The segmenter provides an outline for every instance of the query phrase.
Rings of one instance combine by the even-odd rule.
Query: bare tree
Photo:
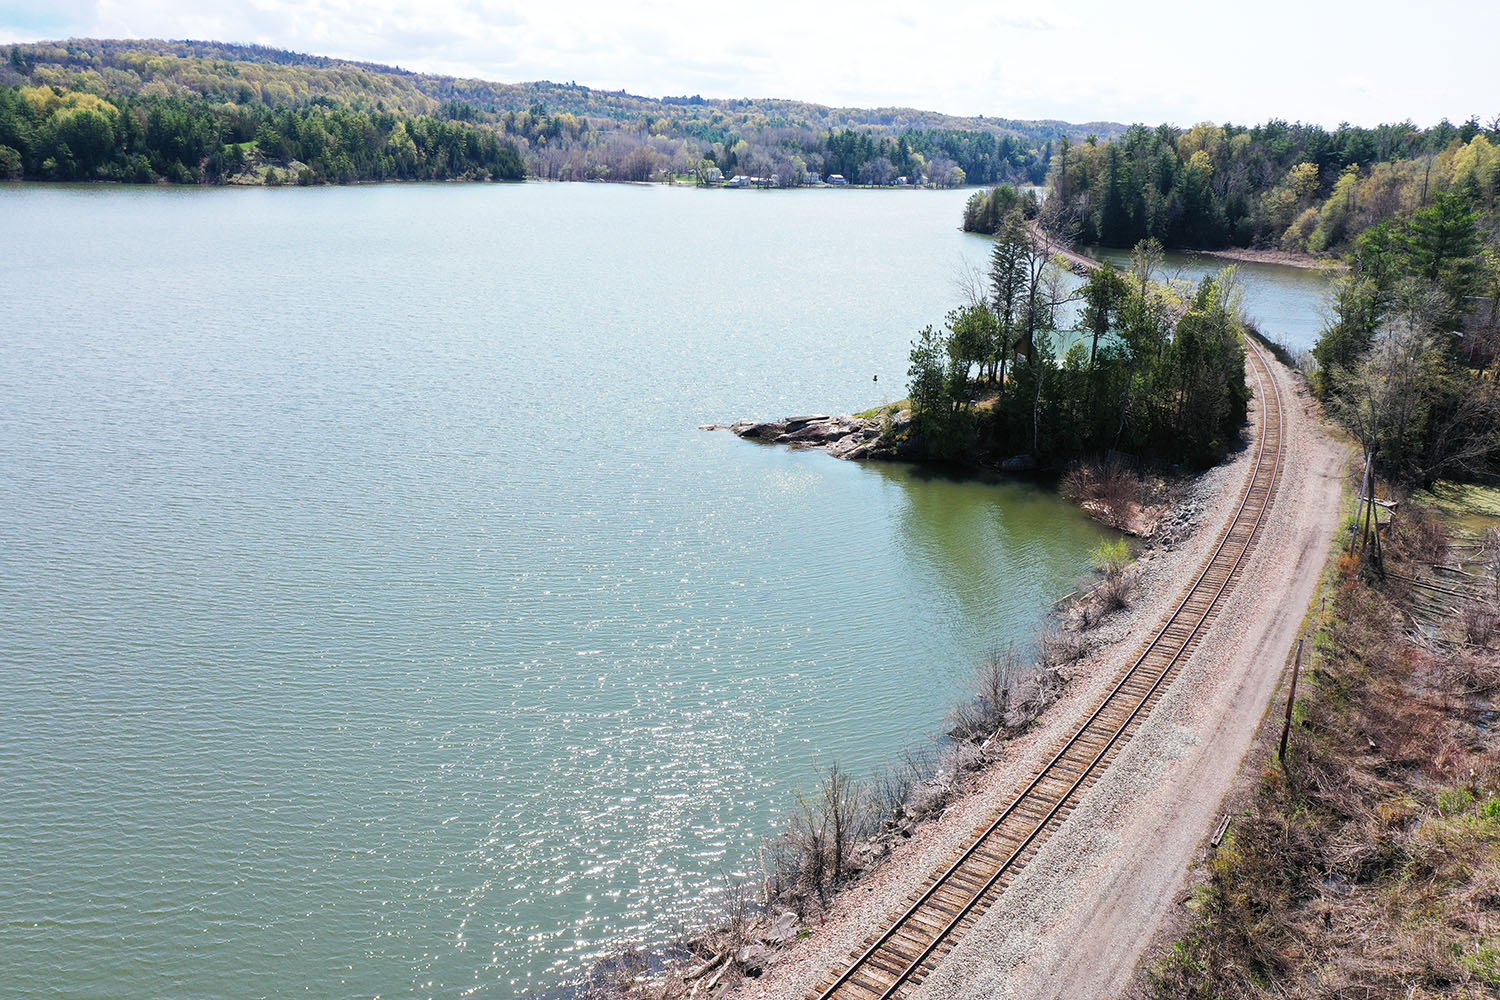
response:
[[[832,883],[836,885],[842,882],[853,841],[866,832],[869,798],[866,790],[834,762],[823,780],[822,803],[831,836]]]
[[[1012,704],[1013,690],[1025,672],[1025,665],[1013,648],[1008,648],[1004,651],[993,651],[978,667],[967,698],[949,712],[950,735],[959,740],[979,741],[989,738],[1004,728]]]
[[[1441,314],[1436,290],[1408,284],[1398,297],[1398,307],[1363,358],[1339,381],[1346,386],[1341,415],[1368,453],[1377,454],[1387,475],[1426,486],[1448,474],[1485,472],[1500,446],[1500,394],[1491,380],[1472,377],[1451,364],[1430,319]]]

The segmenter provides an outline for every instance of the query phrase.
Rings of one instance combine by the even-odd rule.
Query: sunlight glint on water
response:
[[[0,212],[12,241],[0,316],[0,914],[7,997],[512,996],[556,988],[614,941],[659,939],[734,875],[754,871],[753,846],[829,759],[863,773],[932,733],[985,650],[1026,636],[1083,571],[1102,531],[1046,494],[752,445],[696,425],[739,417],[856,409],[902,395],[910,336],[952,305],[959,268],[984,262],[988,241],[955,231],[965,192],[728,192],[534,184],[235,191],[0,186]]]

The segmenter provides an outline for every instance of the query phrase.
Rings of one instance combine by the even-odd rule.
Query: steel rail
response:
[[[817,1000],[828,1000],[847,983],[947,885],[954,874],[970,860],[1036,789],[1100,719],[1161,643],[1189,603],[1196,597],[1243,518],[1255,492],[1270,444],[1269,423],[1275,415],[1275,452],[1260,507],[1233,563],[1188,634],[1176,643],[1168,661],[1148,689],[1077,778],[987,881],[879,996],[888,1000],[952,933],[1042,832],[1115,746],[1201,632],[1241,566],[1267,515],[1281,464],[1284,436],[1281,391],[1258,346],[1247,344],[1266,407],[1255,464],[1239,506],[1197,578],[1145,648],[1098,705],[1055,754],[974,841],[835,980],[817,995]]]
[[[1232,566],[1188,636],[1176,650],[1146,692],[1110,736],[1105,745],[1025,838],[973,896],[880,996],[880,1000],[889,1000],[930,955],[936,950],[1011,868],[1022,853],[1033,843],[1063,806],[1094,772],[1170,674],[1221,599],[1248,553],[1270,504],[1270,489],[1268,485],[1266,499],[1257,513],[1255,522]],[[1281,427],[1279,389],[1274,385],[1274,377],[1266,378],[1257,366],[1257,378],[1263,382],[1270,381],[1277,396],[1277,451],[1271,477],[1273,483],[1280,464]],[[1254,484],[1265,449],[1267,435],[1263,434],[1256,467],[1246,491],[1246,501],[1254,490]],[[1210,563],[1216,560],[1223,546],[1222,541]],[[1225,536],[1225,542],[1235,526],[1233,520]],[[1206,572],[1199,577],[1199,583],[1206,577]]]

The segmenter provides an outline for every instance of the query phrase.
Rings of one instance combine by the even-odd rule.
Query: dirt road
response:
[[[1225,794],[1230,789],[1277,687],[1339,520],[1340,477],[1348,455],[1324,434],[1299,378],[1273,364],[1285,395],[1288,454],[1271,521],[1223,614],[1123,753],[1016,881],[912,996],[930,998],[1119,998],[1159,927],[1175,910],[1196,853],[1219,819]],[[1155,557],[1143,570],[1150,596],[1142,599],[1130,631],[1098,658],[1036,731],[1013,746],[1010,759],[984,776],[982,789],[952,808],[944,822],[917,837],[868,880],[837,901],[830,923],[759,983],[735,993],[744,997],[799,997],[880,923],[884,915],[961,843],[974,824],[1094,702],[1119,665],[1177,597],[1183,572],[1200,563],[1217,532],[1210,526],[1180,550]],[[1227,521],[1250,469],[1245,457],[1218,471],[1219,497],[1203,520],[1209,526]],[[1252,404],[1252,421],[1259,421],[1259,400]]]
[[[937,998],[1100,998],[1121,996],[1148,944],[1178,905],[1192,860],[1222,814],[1223,797],[1233,784],[1281,678],[1339,522],[1340,479],[1349,455],[1324,434],[1299,379],[1276,365],[1288,405],[1289,453],[1273,520],[1220,620],[1141,732],[1068,822],[1071,828],[1051,841],[1019,881],[915,996]]]

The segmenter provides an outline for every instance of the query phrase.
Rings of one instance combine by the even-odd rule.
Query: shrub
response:
[[[784,830],[770,845],[767,878],[769,900],[792,904],[800,917],[805,917],[808,898],[815,895],[820,903],[847,878],[849,858],[857,841],[873,832],[878,825],[878,798],[864,785],[855,781],[835,763],[826,772],[815,795],[799,795],[799,809],[788,821]]]
[[[1122,574],[1116,574],[1107,578],[1095,591],[1095,600],[1102,613],[1106,615],[1128,607],[1134,593],[1134,581]]]
[[[1059,490],[1064,497],[1091,511],[1104,523],[1117,528],[1127,528],[1131,522],[1133,510],[1141,501],[1145,494],[1145,486],[1140,478],[1124,461],[1112,460],[1105,462],[1075,462],[1065,472],[1059,484]]]
[[[1002,729],[1011,706],[1014,688],[1025,674],[1025,664],[1012,648],[1003,652],[993,651],[978,668],[970,687],[969,697],[949,712],[950,734],[957,741],[983,741]]]
[[[1123,537],[1102,542],[1091,552],[1091,559],[1094,569],[1110,577],[1119,576],[1130,562],[1130,548]]]

